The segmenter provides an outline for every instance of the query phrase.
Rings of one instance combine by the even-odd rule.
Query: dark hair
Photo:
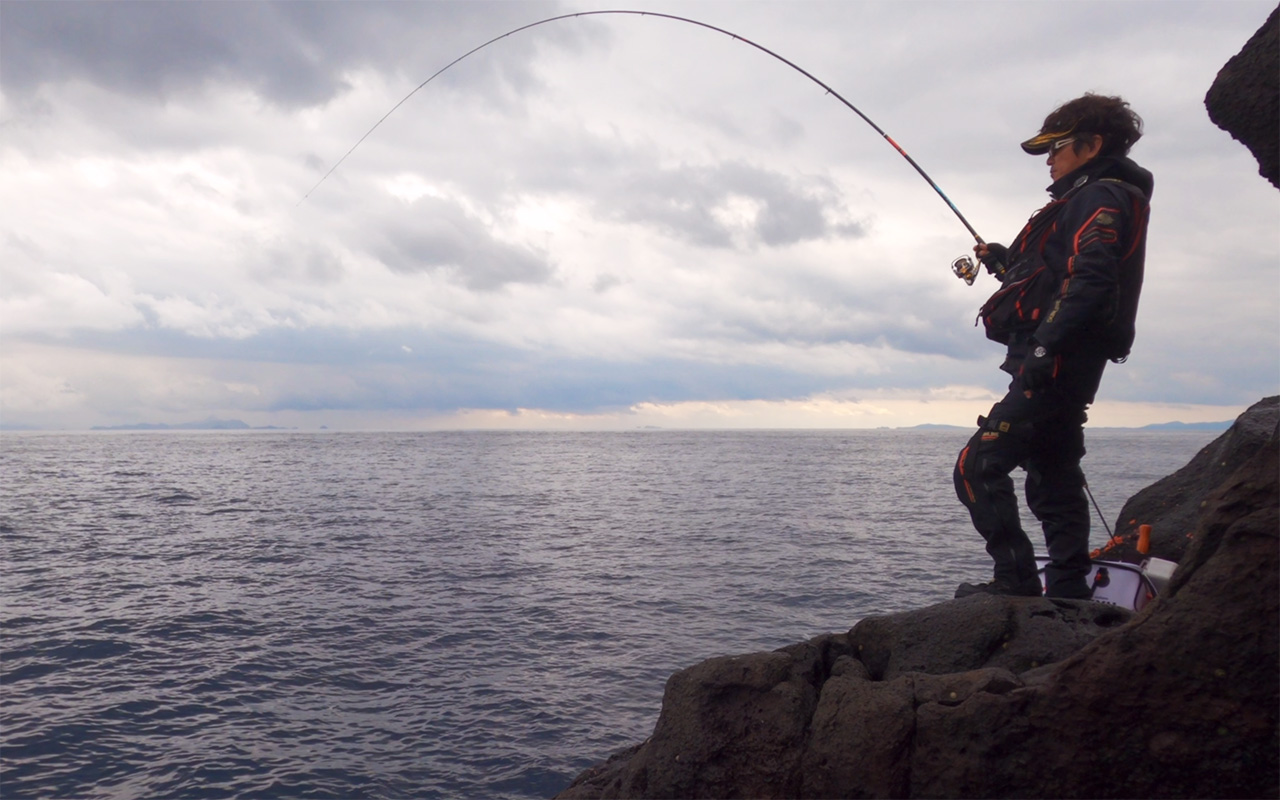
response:
[[[1102,145],[1099,156],[1125,156],[1142,135],[1143,122],[1140,116],[1130,108],[1128,103],[1119,97],[1087,93],[1058,107],[1045,118],[1041,132],[1069,131],[1076,135],[1097,135],[1102,137]],[[1077,152],[1084,146],[1085,142],[1077,141],[1074,146]]]

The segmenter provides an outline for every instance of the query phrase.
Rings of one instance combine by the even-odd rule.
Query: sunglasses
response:
[[[1076,141],[1076,137],[1069,137],[1057,140],[1052,143],[1049,148],[1049,153],[1055,153],[1067,145],[1072,144]]]

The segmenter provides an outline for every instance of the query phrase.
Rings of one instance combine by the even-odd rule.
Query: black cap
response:
[[[1072,133],[1075,127],[1073,126],[1065,130],[1046,132],[1042,131],[1035,136],[1021,143],[1021,147],[1028,155],[1040,155],[1048,152],[1054,142]]]

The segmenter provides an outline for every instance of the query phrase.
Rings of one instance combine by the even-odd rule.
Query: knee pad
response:
[[[969,444],[960,452],[953,470],[953,479],[958,497],[964,505],[971,506],[977,502],[977,487],[980,486],[981,477],[978,473],[977,464],[977,447],[972,439]]]

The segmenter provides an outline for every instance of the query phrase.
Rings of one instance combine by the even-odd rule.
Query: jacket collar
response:
[[[1061,199],[1069,193],[1101,177],[1114,160],[1113,158],[1099,157],[1091,160],[1059,179],[1046,189],[1055,200]]]
[[[1151,173],[1138,165],[1127,157],[1096,157],[1050,185],[1047,190],[1055,200],[1059,200],[1083,186],[1103,178],[1113,178],[1133,184],[1139,188],[1146,197],[1150,198],[1153,184]]]

